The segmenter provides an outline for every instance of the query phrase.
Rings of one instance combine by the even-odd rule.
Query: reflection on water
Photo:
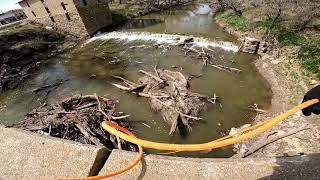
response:
[[[150,26],[152,26],[160,23],[163,21],[160,19],[134,19],[132,20],[131,20],[124,25],[125,30],[126,29],[143,28]]]
[[[140,137],[155,141],[175,143],[203,143],[223,136],[226,130],[250,122],[255,113],[245,109],[250,105],[257,103],[263,108],[267,108],[270,103],[271,93],[268,86],[252,65],[252,61],[257,57],[247,54],[228,51],[218,47],[213,47],[205,50],[213,55],[214,63],[239,68],[244,72],[239,75],[232,75],[210,67],[204,67],[200,60],[186,55],[181,47],[171,46],[167,44],[155,45],[154,41],[137,39],[133,41],[101,38],[86,44],[82,47],[53,59],[33,77],[20,89],[9,91],[0,95],[1,102],[0,106],[1,122],[7,124],[18,121],[34,107],[38,106],[44,95],[36,96],[32,90],[40,86],[51,84],[61,79],[66,80],[63,84],[48,94],[48,103],[58,102],[67,96],[78,94],[97,94],[118,100],[117,109],[131,115],[130,119],[135,129],[134,133]],[[160,115],[152,111],[147,99],[121,91],[111,85],[110,82],[117,82],[110,75],[119,75],[136,82],[140,76],[138,69],[151,70],[158,63],[158,68],[172,69],[173,65],[186,76],[194,75],[202,77],[193,79],[190,83],[192,91],[209,95],[218,94],[222,103],[215,106],[211,106],[200,115],[204,120],[192,125],[192,132],[184,137],[176,133],[173,137],[168,135],[170,127],[165,123]],[[194,34],[214,41],[228,41],[235,42],[235,39],[218,28],[210,16],[198,15],[189,15],[196,10],[189,6],[179,10],[145,16],[143,19],[164,19],[159,23],[142,28],[142,26],[124,29],[120,31],[140,32],[144,31],[148,32],[165,33]],[[233,154],[231,147],[219,149],[208,154],[194,153],[178,153],[179,156],[208,157],[227,157]],[[203,29],[198,21],[209,25]],[[185,23],[177,20],[185,18]],[[151,128],[145,126],[141,123],[147,123]],[[156,152],[148,150],[146,152]]]
[[[197,7],[195,8],[191,6],[187,6],[177,7],[177,10],[165,11],[157,13],[147,15],[138,19],[158,19],[164,22],[163,23],[157,24],[143,28],[130,29],[130,31],[139,31],[161,33],[190,35],[206,37],[221,41],[225,41],[236,42],[236,39],[231,35],[227,33],[215,23],[211,15],[215,12],[213,12],[208,5],[197,5]],[[122,31],[128,31],[126,28]]]

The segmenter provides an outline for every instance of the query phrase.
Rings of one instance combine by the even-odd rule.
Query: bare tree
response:
[[[287,0],[262,0],[260,1],[254,1],[255,6],[258,7],[257,12],[258,10],[260,14],[264,16],[270,21],[274,23],[275,22],[283,15],[284,10],[286,7]]]
[[[243,13],[244,4],[246,4],[241,0],[218,0],[219,3],[221,7],[226,8],[226,7],[233,10],[235,12],[240,15],[244,14]]]
[[[298,1],[297,1],[296,5],[292,10],[292,12],[295,12],[291,18],[294,24],[294,28],[298,31],[301,31],[307,28],[307,27],[314,19],[319,18],[320,18],[320,0],[300,0]]]
[[[266,17],[266,19],[273,23],[273,24],[281,19],[281,23],[284,25],[289,26],[290,29],[294,29],[298,31],[304,30],[313,20],[320,17],[320,0],[251,0],[251,6],[255,8],[258,13],[256,13]]]

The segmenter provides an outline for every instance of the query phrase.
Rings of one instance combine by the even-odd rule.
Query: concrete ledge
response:
[[[110,153],[106,148],[102,147],[92,146],[59,139],[40,135],[15,129],[5,128],[0,125],[0,179],[17,179],[21,180],[26,179],[64,178],[71,178],[84,177],[97,174],[104,164]]]
[[[114,179],[148,179],[152,180],[157,179],[205,179],[211,180],[214,179],[238,179],[236,180],[261,179],[318,179],[320,172],[320,155],[313,155],[281,158],[260,158],[255,159],[251,158],[239,159],[220,159],[186,158],[152,155],[145,155],[144,160],[137,166],[133,169],[121,175],[115,177]],[[117,170],[126,166],[136,158],[137,153],[134,153],[125,151],[113,150],[100,174]]]

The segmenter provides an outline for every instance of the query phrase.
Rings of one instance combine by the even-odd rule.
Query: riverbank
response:
[[[305,93],[311,88],[319,83],[317,75],[313,74],[302,68],[301,64],[297,59],[293,59],[292,55],[296,54],[299,50],[301,46],[293,45],[276,47],[270,54],[262,54],[254,63],[257,69],[268,82],[270,84],[273,94],[271,106],[267,113],[258,114],[253,123],[253,124],[275,116],[283,112],[300,103]],[[320,148],[319,144],[320,122],[314,117],[304,117],[300,111],[299,113],[284,121],[259,137],[237,144],[234,146],[237,153],[234,157],[241,157],[254,146],[265,141],[268,134],[267,139],[271,138],[275,135],[285,133],[293,129],[301,128],[302,126],[311,127],[308,129],[300,132],[272,143],[260,149],[249,157],[282,156],[288,156],[306,154],[319,153]],[[240,39],[247,37],[253,37],[262,40],[262,34],[247,31],[242,28],[242,20],[226,19],[224,15],[230,12],[223,12],[215,18],[217,23],[229,33],[234,35]]]
[[[57,55],[77,45],[79,40],[71,36],[60,33],[52,29],[43,27],[44,26],[29,24],[20,25],[14,26],[4,31],[0,32],[0,51],[2,56],[0,58],[0,66],[1,70],[0,77],[0,92],[16,88],[22,86],[24,81],[25,80],[30,77],[44,64],[48,63],[48,59],[52,58]]]

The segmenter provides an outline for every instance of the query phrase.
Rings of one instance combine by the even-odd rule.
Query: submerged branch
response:
[[[153,75],[143,70],[139,70],[139,72],[144,74],[150,77],[151,77],[161,83],[164,83],[164,81],[160,78]]]
[[[211,66],[220,70],[230,73],[234,74],[238,74],[242,72],[240,69],[234,68],[229,67],[220,65],[208,64]]]

